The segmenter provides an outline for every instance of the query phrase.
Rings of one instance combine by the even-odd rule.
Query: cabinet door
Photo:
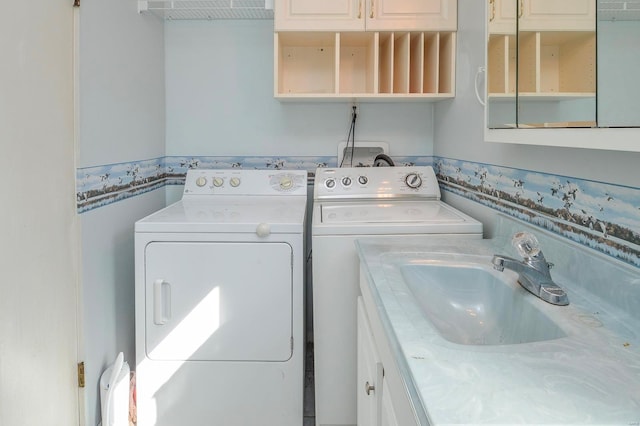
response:
[[[393,31],[436,30],[456,31],[457,27],[457,0],[364,0],[366,4],[366,29],[373,31]]]
[[[515,0],[489,0],[488,22],[489,32],[491,34],[516,34],[516,28],[517,4]]]
[[[275,0],[274,21],[275,31],[319,31],[361,31],[365,29],[365,0]]]
[[[381,398],[380,404],[379,419],[378,426],[398,426],[398,421],[395,413],[392,396],[389,389],[388,383],[383,377],[382,381]]]
[[[595,31],[595,17],[596,13],[595,0],[519,0],[520,16],[519,29],[523,31]]]
[[[382,364],[379,360],[379,358],[361,296],[357,302],[357,416],[357,426],[370,426],[379,425],[379,410],[381,406],[381,388],[378,388],[382,381],[383,371]]]

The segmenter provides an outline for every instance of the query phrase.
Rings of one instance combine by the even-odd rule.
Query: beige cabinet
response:
[[[276,0],[274,13],[275,31],[282,31],[398,31],[428,30],[455,31],[457,27],[457,0]]]
[[[457,16],[457,0],[275,0],[274,76],[274,96],[281,100],[327,99],[332,100],[408,100],[431,101],[452,98],[455,94],[455,56]]]
[[[421,100],[438,100],[452,98],[455,93],[455,56],[456,32],[400,32],[276,32],[274,36],[274,96],[281,100],[290,100],[316,98],[334,99]]]
[[[519,9],[520,18],[519,21],[519,31],[595,31],[596,6],[594,0],[517,0],[520,2]]]
[[[517,9],[517,0],[489,0],[488,17],[489,34],[515,34],[517,30],[516,21],[518,12]]]
[[[514,99],[517,90],[520,100],[581,99],[594,98],[596,88],[596,63],[595,0],[489,0],[487,9],[488,21],[487,85],[489,99]],[[516,36],[515,20],[518,13],[518,35]]]

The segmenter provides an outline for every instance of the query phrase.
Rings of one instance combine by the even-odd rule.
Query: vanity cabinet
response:
[[[457,0],[275,0],[274,24],[276,31],[405,31],[433,30],[455,31],[457,27]]]
[[[323,99],[328,100],[407,100],[434,101],[451,98],[455,95],[455,60],[457,13],[457,0],[332,0],[324,2],[301,0],[277,0],[275,4],[274,63],[274,96],[281,100]]]
[[[357,426],[395,426],[399,425],[395,410],[394,403],[399,404],[394,401],[388,380],[385,376],[385,370],[377,349],[375,340],[362,298],[359,296],[357,304],[357,420]]]

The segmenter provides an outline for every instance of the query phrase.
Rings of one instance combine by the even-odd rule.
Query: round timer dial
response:
[[[405,178],[405,181],[406,185],[413,189],[415,189],[420,188],[422,184],[422,180],[421,176],[417,173],[415,172],[411,172],[413,173],[409,173]]]

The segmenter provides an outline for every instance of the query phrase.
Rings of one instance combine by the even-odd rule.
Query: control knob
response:
[[[366,185],[368,183],[368,179],[367,176],[363,175],[360,175],[358,178],[358,182],[362,185]]]
[[[288,190],[292,189],[294,183],[293,180],[290,176],[284,176],[280,179],[279,184],[280,188],[284,190]]]
[[[197,178],[195,182],[198,187],[202,187],[206,185],[207,181],[206,177],[202,176],[201,176]]]
[[[223,185],[224,181],[224,179],[220,177],[214,177],[212,182],[215,187],[220,187]]]
[[[347,177],[343,177],[341,181],[343,186],[347,187],[351,185],[352,181],[352,179],[350,177],[346,176]]]
[[[335,187],[336,183],[334,178],[330,178],[326,180],[325,183],[326,188],[331,189]]]
[[[418,173],[414,172],[410,172],[405,178],[405,184],[411,188],[415,189],[419,188],[422,184],[422,179],[421,177]]]
[[[256,229],[256,233],[259,237],[264,238],[270,235],[271,233],[271,228],[269,224],[264,222],[259,224],[258,225]]]
[[[229,182],[232,187],[234,187],[234,188],[239,186],[241,182],[240,178],[236,177],[232,177]]]

